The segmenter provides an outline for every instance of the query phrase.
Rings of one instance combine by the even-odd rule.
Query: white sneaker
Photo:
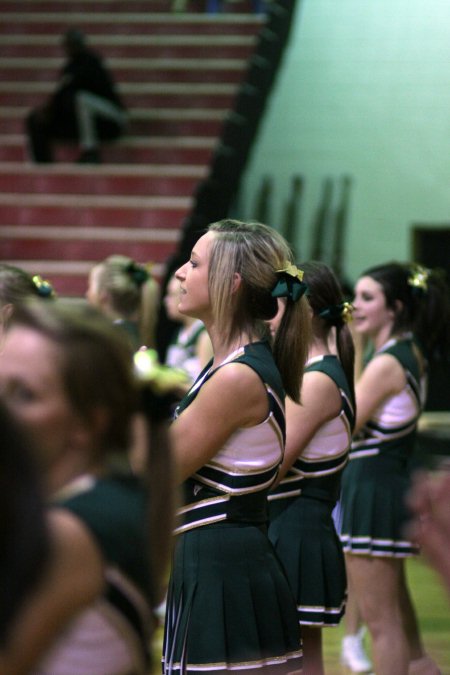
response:
[[[372,671],[373,666],[365,651],[363,642],[364,628],[354,635],[347,635],[342,639],[341,660],[341,664],[345,666],[355,673],[368,673]]]

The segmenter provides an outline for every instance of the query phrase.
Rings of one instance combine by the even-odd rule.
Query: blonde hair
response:
[[[246,332],[252,332],[262,337],[266,335],[267,328],[264,322],[276,315],[278,302],[270,294],[277,281],[277,271],[293,261],[293,254],[286,240],[275,229],[260,223],[226,219],[209,225],[208,231],[214,232],[209,265],[209,289],[215,324],[229,342]],[[286,392],[293,400],[298,401],[304,364],[306,360],[309,345],[311,328],[307,302],[304,297],[297,302],[287,301],[286,310],[273,344],[274,357],[281,374]],[[237,293],[232,293],[236,272],[243,281]]]
[[[136,322],[139,334],[139,342],[149,347],[156,347],[156,326],[160,296],[160,287],[149,271],[150,265],[138,263],[133,259],[123,255],[115,254],[96,264],[95,266],[98,291],[106,293],[108,298],[108,304],[112,311],[124,319]]]
[[[110,299],[111,306],[113,310],[123,317],[130,317],[139,312],[141,307],[142,289],[143,284],[147,281],[150,276],[143,265],[137,263],[132,259],[123,255],[116,254],[110,256],[95,266],[98,271],[97,281],[99,290],[107,292]]]

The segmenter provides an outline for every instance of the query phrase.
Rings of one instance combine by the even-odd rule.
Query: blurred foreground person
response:
[[[449,594],[450,594],[450,473],[448,463],[444,463],[435,473],[418,473],[414,478],[412,488],[408,497],[408,503],[414,515],[409,527],[409,535],[415,539],[421,548],[423,554],[430,564],[439,574]]]
[[[49,540],[44,510],[44,500],[28,441],[2,401],[0,407],[0,595],[0,660],[2,649],[8,640],[17,615],[24,607],[42,575],[49,555]]]
[[[47,520],[50,542],[49,558],[39,583],[17,616],[0,655],[0,672],[5,675],[34,672],[44,675],[93,675],[143,675],[148,671],[150,639],[153,627],[152,609],[161,601],[163,560],[168,550],[168,521],[165,513],[152,514],[152,471],[159,471],[157,462],[150,461],[149,482],[142,480],[129,470],[127,456],[134,417],[139,406],[139,395],[128,344],[103,315],[86,303],[56,301],[52,303],[27,303],[16,308],[9,324],[0,361],[0,391],[11,412],[30,437],[43,488],[48,501]],[[154,480],[158,490],[153,500],[160,506],[158,491],[167,486],[168,474],[162,472]],[[158,436],[163,458],[168,457],[168,449],[163,432]],[[170,492],[166,492],[167,508],[170,513]],[[158,457],[158,448],[153,444],[151,451]],[[156,526],[161,536],[155,541]]]

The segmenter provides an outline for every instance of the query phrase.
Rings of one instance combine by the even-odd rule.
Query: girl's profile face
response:
[[[363,276],[358,281],[355,287],[355,293],[353,303],[354,308],[353,317],[353,327],[359,333],[370,336],[374,335],[382,329],[393,325],[395,316],[393,310],[386,306],[386,298],[382,286],[369,276]]]
[[[267,322],[272,338],[274,337],[277,331],[283,316],[286,306],[286,300],[282,298],[277,298],[278,309],[276,315],[271,319]]]
[[[204,319],[210,310],[210,304],[208,280],[209,264],[210,254],[212,242],[216,236],[214,232],[208,232],[197,241],[193,248],[188,262],[178,269],[175,275],[180,285],[180,296],[178,308],[181,313],[197,318]]]
[[[100,300],[99,282],[99,278],[101,270],[99,266],[95,266],[90,270],[88,278],[88,285],[86,293],[86,298],[88,302],[94,306],[98,307],[101,305]]]
[[[48,338],[33,329],[20,325],[11,327],[5,335],[3,349],[0,355],[0,394],[9,409],[31,438],[40,468],[46,470],[62,455],[72,442],[73,434],[80,425],[77,415],[72,407],[64,388],[60,371],[61,357],[59,347]]]
[[[176,321],[180,321],[180,313],[178,308],[180,300],[181,293],[180,286],[180,282],[174,275],[167,285],[166,293],[164,297],[164,302],[167,314],[169,318]]]

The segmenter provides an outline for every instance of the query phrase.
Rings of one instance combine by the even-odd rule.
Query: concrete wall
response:
[[[279,223],[294,173],[303,175],[305,183],[297,245],[300,259],[311,256],[311,230],[325,177],[330,177],[336,185],[333,202],[338,202],[338,182],[344,174],[353,178],[346,245],[345,270],[353,281],[366,266],[394,258],[409,260],[412,256],[412,229],[414,224],[425,223],[439,227],[450,227],[450,0],[297,0],[298,6],[290,43],[244,181],[239,213],[240,217],[252,217],[253,205],[263,176],[272,176],[274,189],[270,224]]]

